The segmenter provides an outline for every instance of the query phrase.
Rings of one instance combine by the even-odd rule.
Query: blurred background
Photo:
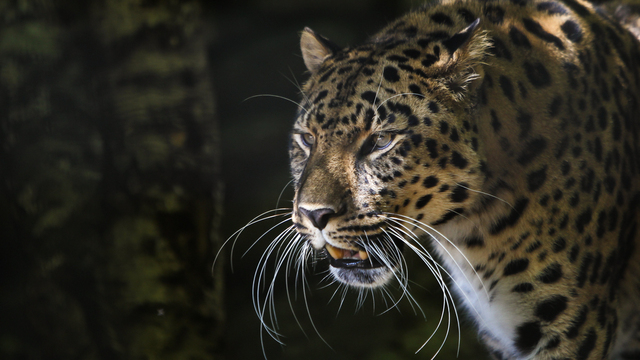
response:
[[[287,150],[288,134],[300,95],[298,86],[307,79],[299,47],[299,33],[306,25],[343,46],[358,44],[397,16],[423,3],[416,0],[246,0],[234,1],[120,0],[3,0],[0,9],[0,359],[262,359],[427,359],[439,352],[438,359],[485,359],[486,351],[478,344],[473,325],[458,308],[459,320],[426,266],[408,254],[413,303],[405,297],[390,311],[388,297],[370,293],[360,307],[357,292],[344,293],[323,280],[327,263],[308,267],[307,287],[294,277],[278,276],[272,303],[283,345],[270,338],[263,329],[251,303],[256,267],[269,242],[285,227],[280,227],[257,239],[279,221],[273,219],[249,227],[224,247],[213,265],[221,244],[253,218],[275,208],[291,206]],[[388,292],[398,300],[400,292],[392,286]],[[273,276],[273,263],[267,264],[267,277]],[[436,332],[417,356],[416,351]]]

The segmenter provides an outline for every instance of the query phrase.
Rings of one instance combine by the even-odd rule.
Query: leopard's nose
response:
[[[315,227],[321,230],[325,228],[330,218],[336,215],[336,213],[333,209],[327,208],[322,208],[313,210],[309,210],[302,207],[299,208],[300,213],[309,219]]]

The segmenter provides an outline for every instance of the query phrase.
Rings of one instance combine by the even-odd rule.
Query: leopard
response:
[[[441,276],[473,322],[479,336],[493,359],[640,359],[640,229],[640,43],[638,37],[613,16],[584,0],[496,0],[490,1],[442,0],[429,2],[392,22],[358,46],[341,47],[307,27],[301,32],[300,47],[309,78],[304,82],[289,144],[290,166],[294,191],[290,231],[278,240],[296,242],[284,251],[289,256],[298,251],[303,262],[312,253],[328,259],[328,270],[334,281],[356,289],[380,289],[395,281],[407,284],[406,253],[416,253],[434,274]]]

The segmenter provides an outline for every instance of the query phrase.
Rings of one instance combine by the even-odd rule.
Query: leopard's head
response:
[[[290,156],[295,192],[292,220],[298,232],[317,250],[329,254],[331,274],[340,282],[357,287],[381,286],[397,276],[403,261],[402,252],[405,247],[425,253],[417,238],[425,233],[435,235],[438,227],[472,210],[479,196],[472,190],[480,188],[485,177],[476,126],[473,121],[475,94],[483,79],[482,62],[488,43],[476,20],[466,28],[451,34],[441,32],[417,33],[410,23],[392,24],[367,43],[358,47],[341,49],[325,38],[306,28],[300,37],[303,57],[311,76],[303,88],[303,100],[293,129],[290,146]]]

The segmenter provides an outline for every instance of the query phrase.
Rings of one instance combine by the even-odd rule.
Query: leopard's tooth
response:
[[[369,256],[367,252],[362,250],[361,249],[358,253],[360,258],[363,260],[369,259],[368,258]]]
[[[332,258],[336,259],[340,259],[344,256],[342,256],[343,251],[329,244],[326,244],[325,247]]]

